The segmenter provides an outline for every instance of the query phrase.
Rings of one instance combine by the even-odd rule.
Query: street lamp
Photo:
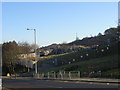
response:
[[[34,30],[34,41],[35,45],[34,49],[35,53],[35,62],[36,60],[36,29],[31,29],[27,28],[27,30]],[[35,64],[35,72],[37,75],[37,61]]]

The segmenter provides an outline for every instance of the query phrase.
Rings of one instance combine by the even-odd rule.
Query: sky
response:
[[[28,31],[27,28],[36,29],[36,35],[37,43],[40,47],[42,46],[46,46],[55,43],[61,43],[66,42],[68,43],[74,41],[76,38],[76,32],[78,36],[80,40],[81,39],[85,37],[96,36],[99,32],[103,34],[105,30],[111,27],[115,27],[117,26],[118,18],[118,3],[116,2],[3,2],[2,5],[2,41],[4,42],[16,40],[14,41],[18,42],[22,42],[26,41],[31,44],[34,43],[34,30]]]

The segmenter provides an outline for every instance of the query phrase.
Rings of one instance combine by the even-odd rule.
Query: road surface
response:
[[[116,84],[102,83],[85,82],[74,82],[76,81],[72,82],[66,81],[47,80],[43,80],[29,79],[14,79],[4,78],[2,81],[3,87],[8,88],[8,90],[10,89],[11,90],[14,88],[118,88],[118,85]]]

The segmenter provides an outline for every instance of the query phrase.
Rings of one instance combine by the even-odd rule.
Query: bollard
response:
[[[7,77],[10,77],[10,73],[7,73]]]

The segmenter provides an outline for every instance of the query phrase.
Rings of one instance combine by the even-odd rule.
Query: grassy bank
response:
[[[120,73],[119,69],[120,69],[118,65],[119,61],[118,58],[118,54],[115,54],[115,55],[100,57],[102,58],[97,58],[88,60],[84,60],[74,63],[66,65],[61,65],[63,66],[56,67],[53,69],[49,69],[45,72],[56,71],[54,72],[59,72],[59,70],[70,71],[79,71],[81,72],[81,76],[92,77],[102,77],[115,78],[119,78]],[[94,73],[90,75],[91,72],[95,72]]]

